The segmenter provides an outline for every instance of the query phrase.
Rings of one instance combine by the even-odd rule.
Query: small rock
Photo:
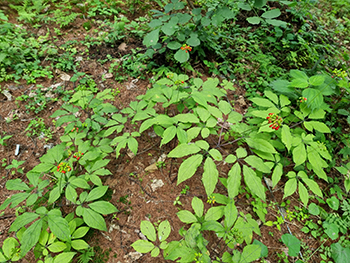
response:
[[[81,56],[77,56],[75,60],[76,61],[82,61],[83,59],[83,57]]]
[[[164,184],[162,180],[160,178],[159,180],[155,179],[151,185],[152,190],[153,192],[157,190],[159,188],[163,186],[164,186]]]
[[[135,156],[135,155],[129,148],[127,151],[127,156],[128,154],[129,158],[133,159]]]
[[[149,135],[152,139],[153,138],[157,137],[157,135],[153,130],[150,132],[148,132],[148,137]]]
[[[61,77],[60,75],[61,80],[65,81],[69,81],[71,77],[69,77],[71,76],[65,73],[62,73]]]
[[[124,42],[122,43],[118,46],[118,51],[120,51],[125,52],[127,47],[126,43]]]
[[[143,254],[139,252],[131,252],[123,257],[125,258],[123,259],[127,259],[125,261],[125,263],[130,263],[134,262],[140,258],[140,256],[141,258]]]
[[[271,179],[269,178],[265,178],[265,181],[267,185],[271,188],[273,187],[273,184]]]
[[[157,162],[164,162],[166,160],[167,156],[164,152],[158,159]]]
[[[134,79],[130,82],[128,83],[130,84],[126,84],[126,89],[129,90],[136,88],[138,87],[136,86],[138,85],[134,84],[138,82],[138,79]]]
[[[242,106],[246,106],[247,104],[245,101],[243,96],[239,96],[239,99],[235,101],[237,102]]]
[[[12,101],[12,97],[11,93],[7,90],[3,90],[2,92],[4,96],[6,96],[8,101]]]
[[[158,170],[157,164],[155,163],[152,164],[145,168],[146,173],[147,172],[151,172],[150,173],[155,171]]]
[[[105,79],[108,79],[113,77],[113,74],[111,73],[106,73],[104,76]]]

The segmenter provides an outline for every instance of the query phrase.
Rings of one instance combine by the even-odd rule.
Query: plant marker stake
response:
[[[17,144],[16,146],[15,155],[16,157],[19,153],[20,149],[20,144]]]

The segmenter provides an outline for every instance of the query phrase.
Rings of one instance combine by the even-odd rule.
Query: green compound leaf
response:
[[[64,262],[66,263],[71,262],[71,261],[76,253],[77,252],[65,252],[60,254],[55,257],[53,263],[64,263]]]
[[[154,246],[151,242],[144,240],[138,240],[131,245],[137,252],[142,253],[147,253],[151,251],[154,247]]]
[[[248,167],[249,166],[244,165],[243,167],[243,171],[244,179],[245,183],[251,191],[261,199],[265,201],[266,199],[265,190],[261,180],[256,174],[255,171]]]
[[[48,224],[53,234],[63,241],[69,241],[70,239],[70,232],[69,228],[68,223],[64,218],[62,218],[60,211],[55,209],[48,212]]]
[[[49,247],[48,245],[48,249],[50,252],[57,253],[61,252],[67,248],[67,245],[63,242],[56,242],[52,243]]]
[[[249,245],[245,246],[241,255],[241,259],[240,259],[239,263],[248,263],[257,260],[259,257],[260,259],[261,249],[260,245],[256,245],[252,244],[253,245]]]
[[[142,221],[140,225],[141,232],[151,241],[156,241],[156,231],[152,223],[148,221]]]
[[[191,143],[193,144],[181,144],[179,145],[168,154],[168,157],[175,158],[179,158],[192,154],[199,152],[202,149],[196,145],[196,144]]]
[[[276,17],[280,16],[281,12],[280,9],[276,8],[265,12],[260,16],[267,19],[277,18]]]
[[[179,216],[180,221],[182,221],[184,223],[189,224],[197,222],[197,220],[196,216],[191,213],[190,211],[186,210],[182,210],[177,213],[178,218]]]
[[[240,163],[235,163],[230,170],[228,174],[229,178],[228,176],[227,182],[228,196],[231,198],[233,198],[237,196],[239,192],[241,179],[241,168],[239,164]]]
[[[178,185],[184,181],[192,177],[201,163],[202,163],[203,157],[201,154],[197,154],[193,156],[192,156],[187,159],[181,164],[178,172],[178,176],[177,185]]]
[[[98,187],[97,187],[91,190],[91,191],[88,195],[87,200],[86,198],[86,202],[93,201],[100,198],[107,192],[108,188],[108,186],[100,186]]]
[[[289,179],[286,183],[284,188],[284,192],[283,199],[291,195],[296,191],[297,187],[297,180],[296,178],[293,178]]]
[[[90,227],[93,228],[104,231],[107,231],[107,229],[105,221],[103,217],[98,213],[88,208],[84,208],[83,210],[83,214],[82,214],[84,222]]]
[[[301,200],[306,207],[307,205],[309,200],[309,196],[308,191],[304,185],[299,181],[298,183],[299,191],[299,195]]]
[[[85,226],[86,227],[81,227],[74,231],[74,233],[72,235],[72,239],[76,239],[84,237],[87,232],[88,232],[90,228]]]
[[[36,221],[27,229],[26,229],[24,233],[23,232],[21,247],[20,252],[21,250],[20,256],[23,257],[27,254],[32,247],[38,242],[40,235],[43,223],[43,221],[44,220],[40,219]]]
[[[288,249],[288,254],[293,257],[297,257],[300,250],[301,244],[301,242],[294,236],[290,234],[286,234],[282,235],[282,242],[287,246],[289,250]]]
[[[272,153],[277,153],[277,152],[273,146],[267,141],[263,139],[253,138],[246,138],[246,141],[249,146],[255,149],[263,152]]]
[[[207,196],[209,196],[214,192],[216,185],[218,181],[218,177],[219,173],[215,164],[213,160],[209,157],[208,157],[205,162],[204,165],[204,172],[202,178],[202,180]]]
[[[260,17],[255,16],[253,17],[249,17],[246,19],[248,22],[248,23],[256,25],[260,23],[262,20]]]
[[[274,108],[276,107],[274,103],[273,104],[270,100],[263,98],[259,98],[255,97],[255,98],[250,99],[251,101],[261,107],[270,108]]]
[[[88,204],[89,207],[95,211],[101,214],[105,215],[117,212],[118,211],[114,205],[109,202],[105,201],[99,201],[95,202]]]
[[[205,221],[212,221],[210,220],[216,221],[220,219],[224,214],[224,207],[226,206],[215,206],[217,207],[212,207],[208,209],[207,213],[205,215]]]
[[[154,30],[149,33],[144,37],[143,44],[144,45],[147,47],[153,46],[154,45],[158,43],[159,37],[159,31],[161,30],[157,29],[155,30]]]
[[[79,240],[74,240],[71,242],[72,248],[74,248],[76,250],[81,250],[88,249],[89,247],[89,246],[84,240],[78,239]]]
[[[189,52],[187,52],[184,50],[179,49],[175,54],[174,57],[179,63],[183,63],[189,60]]]
[[[293,137],[292,137],[289,126],[287,125],[283,125],[281,131],[282,138],[281,138],[283,143],[285,144],[286,148],[287,148],[289,152],[290,151],[292,144]]]
[[[316,75],[309,78],[309,83],[314,86],[319,86],[323,84],[325,80],[325,75]]]
[[[243,160],[248,164],[254,168],[255,168],[259,171],[260,171],[264,173],[270,173],[271,171],[271,169],[266,165],[265,165],[264,161],[260,158],[254,155],[251,155],[247,157]]]
[[[280,163],[278,163],[275,168],[272,175],[272,182],[274,188],[277,185],[281,178],[283,173],[283,165]]]
[[[181,44],[180,43],[176,41],[171,41],[173,42],[169,42],[167,46],[168,48],[172,50],[176,50],[180,48],[181,48]]]
[[[293,149],[292,154],[293,152],[293,160],[295,164],[295,167],[300,165],[304,163],[306,160],[306,152],[305,145],[301,142],[297,147]]]
[[[175,126],[171,126],[169,127],[164,131],[163,135],[163,139],[162,139],[160,147],[165,144],[166,144],[172,140],[175,136],[177,131],[177,128]]]
[[[17,231],[26,225],[33,221],[37,218],[39,217],[39,215],[35,213],[32,213],[26,212],[24,213],[16,218],[16,219],[12,224],[8,232]]]
[[[203,215],[204,209],[204,205],[202,200],[197,197],[194,197],[192,200],[192,201],[191,205],[194,211],[196,216],[198,217],[202,217]]]
[[[162,242],[168,238],[171,232],[171,228],[170,224],[168,220],[165,220],[160,223],[158,227],[158,238],[160,242]]]
[[[236,220],[238,215],[238,211],[235,205],[233,200],[229,200],[231,201],[225,206],[224,211],[225,219],[225,223],[227,228],[231,228],[234,224]]]

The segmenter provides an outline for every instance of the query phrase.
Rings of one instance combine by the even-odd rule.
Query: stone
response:
[[[146,173],[147,172],[151,172],[150,173],[155,171],[158,170],[157,164],[155,163],[152,164],[145,168]]]
[[[153,192],[157,190],[157,189],[162,187],[163,185],[164,187],[164,184],[162,180],[160,179],[155,179],[151,185],[152,190]]]
[[[7,90],[3,90],[2,93],[5,97],[6,95],[6,97],[8,101],[12,101],[12,97],[11,93]]]

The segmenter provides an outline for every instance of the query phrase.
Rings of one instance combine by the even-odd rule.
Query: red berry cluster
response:
[[[79,128],[77,127],[75,127],[70,131],[73,132],[76,130],[78,133]]]
[[[181,50],[185,50],[187,54],[188,50],[189,52],[192,51],[192,47],[191,47],[186,44],[184,44],[181,48]]]
[[[71,170],[71,168],[68,163],[62,162],[57,166],[57,172],[60,172],[64,174],[67,172],[70,172]]]
[[[265,119],[267,119],[269,124],[270,124],[269,127],[276,130],[277,131],[280,127],[283,121],[283,119],[281,117],[274,113],[270,113],[268,114],[269,116]]]
[[[72,156],[78,160],[85,154],[83,153],[79,151],[79,152],[76,153]]]
[[[300,103],[306,102],[307,100],[307,98],[303,97],[298,98],[300,99]]]

